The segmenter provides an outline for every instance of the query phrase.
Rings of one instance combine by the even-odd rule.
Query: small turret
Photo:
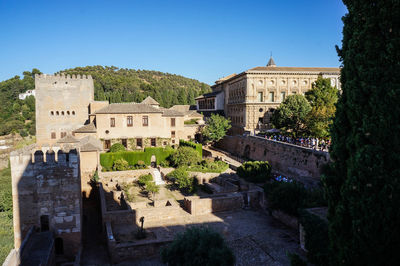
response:
[[[272,56],[272,54],[267,64],[267,67],[276,67],[276,65]]]

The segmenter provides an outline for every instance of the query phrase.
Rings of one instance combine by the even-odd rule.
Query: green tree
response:
[[[120,143],[114,143],[110,148],[110,152],[119,152],[124,151],[126,150],[124,146]]]
[[[186,146],[180,146],[175,153],[172,154],[169,159],[172,164],[176,167],[183,166],[189,166],[194,165],[200,162],[201,158],[198,152],[194,149],[190,147]]]
[[[337,49],[343,66],[341,73],[342,94],[338,102],[336,114],[331,132],[332,144],[330,151],[332,161],[324,179],[329,207],[328,213],[331,248],[330,260],[332,265],[398,265],[400,257],[400,137],[398,133],[400,126],[400,51],[399,47],[400,33],[400,0],[374,1],[356,0],[352,1],[344,1],[348,12],[343,18],[344,25],[343,32],[342,49]]]
[[[224,240],[220,234],[205,227],[190,227],[185,232],[178,234],[170,245],[161,250],[161,257],[163,262],[173,266],[201,266],[205,265],[214,266],[227,266],[234,265],[235,259],[233,252],[226,244]]]
[[[277,128],[282,130],[292,132],[294,136],[297,136],[305,131],[305,124],[306,118],[308,114],[311,110],[311,106],[307,100],[303,95],[289,95],[275,111],[272,116],[271,120],[273,125]]]
[[[332,123],[335,113],[336,109],[336,105],[338,98],[338,90],[334,87],[332,87],[329,78],[323,78],[321,75],[312,85],[312,89],[306,92],[305,95],[306,98],[309,102],[312,108],[308,115],[306,119],[306,125],[308,132],[311,136],[322,138],[330,136],[329,128]]]
[[[148,192],[148,193],[152,195],[153,201],[154,201],[156,193],[158,193],[160,188],[159,186],[154,183],[156,182],[147,182],[146,185],[146,189]]]
[[[231,128],[230,120],[224,117],[217,114],[212,114],[211,117],[206,120],[206,126],[203,128],[202,133],[205,138],[206,141],[211,143],[216,142],[223,138],[226,134],[227,130]]]

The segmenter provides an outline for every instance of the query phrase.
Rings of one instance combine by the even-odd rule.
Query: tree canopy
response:
[[[320,76],[312,85],[312,89],[306,92],[305,96],[312,108],[308,114],[306,118],[306,124],[307,130],[309,135],[316,137],[322,138],[330,136],[329,129],[335,115],[336,108],[335,104],[337,103],[338,97],[338,89],[332,86],[329,78],[323,78]]]
[[[214,142],[218,141],[223,138],[226,134],[227,130],[231,128],[230,120],[224,117],[217,114],[212,114],[211,117],[206,120],[206,125],[203,129],[202,132],[204,137],[207,142]]]
[[[169,265],[174,266],[182,265],[193,266],[213,265],[226,266],[234,265],[235,259],[234,255],[230,248],[226,244],[224,240],[220,234],[205,227],[190,227],[185,231],[177,235],[171,244],[161,250],[161,257],[163,262]]]
[[[336,114],[331,132],[332,142],[330,153],[332,161],[324,179],[329,207],[328,213],[331,248],[330,260],[332,265],[397,265],[400,260],[400,139],[400,51],[399,47],[400,33],[400,0],[373,1],[357,0],[351,1],[345,0],[348,12],[343,18],[344,24],[342,46],[338,51],[343,67],[341,71],[342,94],[338,101]]]
[[[298,136],[300,134],[305,131],[305,126],[306,118],[308,114],[311,110],[311,106],[305,97],[302,95],[289,95],[275,111],[272,116],[271,120],[273,125],[277,128],[284,130],[290,131],[294,136]]]

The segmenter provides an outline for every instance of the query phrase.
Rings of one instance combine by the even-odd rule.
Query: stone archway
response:
[[[151,157],[151,167],[155,168],[156,166],[157,168],[157,162],[156,157],[157,156],[153,155]]]

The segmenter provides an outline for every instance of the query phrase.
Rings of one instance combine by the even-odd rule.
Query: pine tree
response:
[[[332,129],[332,146],[330,151],[332,162],[324,178],[329,206],[329,223],[332,265],[398,265],[400,256],[400,103],[400,0],[383,0],[379,1],[365,0],[343,0],[349,12],[343,18],[344,25],[342,47],[338,51],[343,67],[341,72],[342,94],[338,102],[336,115]]]

